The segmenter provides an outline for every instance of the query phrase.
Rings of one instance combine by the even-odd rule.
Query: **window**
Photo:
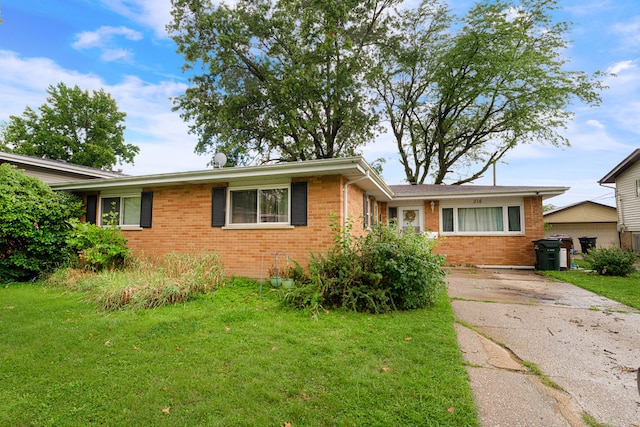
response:
[[[281,188],[238,189],[229,191],[230,197],[230,224],[289,224],[289,187],[283,187]]]
[[[115,220],[115,224],[119,226],[140,226],[141,200],[141,195],[133,195],[131,196],[105,197],[101,197],[100,224],[103,225],[107,225],[113,219]]]
[[[458,233],[462,234],[469,233],[520,233],[523,231],[522,224],[522,210],[520,205],[509,205],[507,206],[473,207],[441,208],[441,229],[443,233]]]
[[[638,180],[636,180],[636,193],[637,197],[640,197],[640,179]]]

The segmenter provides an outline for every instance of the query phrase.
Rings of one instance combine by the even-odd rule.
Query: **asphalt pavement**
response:
[[[640,395],[637,379],[640,362],[640,312],[570,284],[543,277],[530,270],[455,268],[447,277],[447,287],[454,311],[459,344],[466,362],[481,424],[485,427],[510,426],[585,426],[584,417],[602,425],[620,427],[640,427]]]

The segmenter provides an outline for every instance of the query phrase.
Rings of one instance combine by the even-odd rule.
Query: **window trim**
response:
[[[501,202],[495,201],[488,201],[485,203],[473,203],[475,202],[456,204],[447,204],[439,206],[439,227],[440,231],[443,236],[519,236],[526,235],[526,227],[524,215],[524,205],[523,201],[514,201],[510,200]],[[462,232],[458,231],[458,209],[472,209],[475,208],[502,208],[503,231],[468,231]],[[520,231],[509,231],[509,216],[508,212],[510,207],[518,207],[520,215]],[[453,231],[444,231],[444,216],[443,211],[447,209],[453,209]]]
[[[99,195],[98,206],[97,224],[102,227],[106,227],[107,225],[103,223],[103,203],[104,199],[119,198],[120,200],[120,211],[118,214],[119,223],[117,227],[123,230],[141,230],[142,228],[140,224],[140,212],[138,214],[138,220],[136,224],[121,224],[124,217],[123,212],[124,206],[123,199],[128,198],[136,198],[140,199],[140,211],[142,210],[142,192],[129,192],[125,193],[103,193]]]
[[[251,185],[227,187],[225,225],[221,228],[226,229],[272,229],[276,228],[283,229],[295,228],[291,223],[292,213],[292,199],[291,182],[278,184]],[[232,223],[232,192],[237,191],[245,191],[254,190],[257,192],[260,190],[276,190],[279,189],[287,189],[287,222],[266,222],[244,223]],[[260,216],[260,201],[258,196],[257,201],[257,208],[256,219],[259,220]]]

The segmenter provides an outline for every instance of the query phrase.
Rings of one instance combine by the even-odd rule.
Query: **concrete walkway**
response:
[[[481,424],[486,427],[501,426],[584,426],[583,417],[587,416],[598,423],[619,427],[640,427],[640,397],[637,380],[637,371],[640,364],[640,312],[572,285],[545,278],[532,271],[505,270],[454,269],[448,276],[448,291],[455,315],[459,322],[456,326],[460,347],[466,360]],[[524,365],[535,366],[560,388],[547,386]]]

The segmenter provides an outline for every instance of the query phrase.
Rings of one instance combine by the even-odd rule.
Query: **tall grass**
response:
[[[197,295],[210,293],[218,289],[223,278],[223,266],[217,254],[210,253],[194,254],[171,253],[164,257],[155,259],[147,258],[137,259],[126,268],[121,270],[105,270],[95,273],[86,270],[68,269],[60,270],[47,279],[46,284],[60,286],[87,292],[90,298],[105,310],[113,310],[127,307],[132,308],[152,308],[185,301]]]

